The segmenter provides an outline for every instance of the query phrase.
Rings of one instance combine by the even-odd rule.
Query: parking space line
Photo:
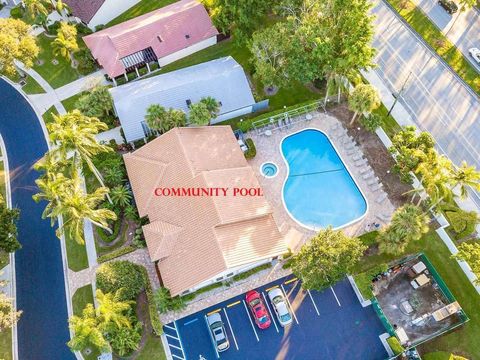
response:
[[[270,314],[270,316],[275,326],[277,332],[278,334],[279,330],[276,323],[275,318],[275,317],[272,311],[265,295],[263,291],[262,294],[266,305]]]
[[[280,286],[276,285],[274,286],[273,286],[265,290],[267,292],[271,290],[279,287]]]
[[[338,306],[342,307],[341,306],[341,304],[332,286],[330,286],[330,288],[338,304]]]
[[[184,359],[185,357],[185,353],[183,348],[183,344],[180,336],[180,333],[179,333],[176,321],[173,322],[174,328],[174,329],[178,337],[178,339],[181,349],[183,357]]]
[[[176,340],[180,340],[176,337],[165,333],[165,336],[168,337],[172,338]]]
[[[182,350],[180,347],[173,345],[169,343],[169,347],[176,348],[174,349]]]
[[[241,303],[241,301],[239,300],[235,302],[227,305],[227,309],[228,308],[232,307]]]
[[[217,308],[219,309],[216,309],[212,311],[211,310],[208,314],[207,312],[207,316],[211,315],[215,313],[217,313],[221,311],[221,308]]]
[[[176,330],[175,328],[168,325],[165,325],[163,326],[169,329],[177,331]]]
[[[227,322],[231,332],[235,345],[236,349],[239,350],[239,349],[235,335],[233,331],[233,329],[230,322],[228,315],[225,308],[223,308],[224,313],[227,320]]]
[[[171,353],[170,355],[173,357],[183,360],[185,360],[185,359],[176,355]]]
[[[207,326],[211,341],[211,343],[215,351],[217,359],[219,359],[220,358],[217,347],[215,341],[215,339],[213,337],[212,332],[208,323],[207,315],[204,316],[204,317],[206,325]]]
[[[249,312],[246,304],[244,300],[242,300],[247,316],[250,322],[255,335],[257,340],[257,342],[259,342],[259,338],[254,326],[254,325]]]
[[[311,294],[310,290],[307,289],[307,293],[308,293],[310,298],[312,302],[314,307],[317,314],[318,315],[320,316],[320,314],[316,304],[314,300],[312,295]]]
[[[290,309],[297,324],[299,324],[298,320],[292,306],[288,297],[287,292],[286,292],[284,287],[282,283],[281,287],[284,293],[285,298],[288,304]]]
[[[286,285],[295,281],[299,279],[295,277],[296,278],[293,278],[284,282],[285,286]]]

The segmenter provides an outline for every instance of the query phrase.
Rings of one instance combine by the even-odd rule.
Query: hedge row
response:
[[[247,271],[236,275],[232,278],[234,282],[235,281],[239,281],[247,278],[257,273],[266,269],[270,268],[272,265],[271,263],[267,263],[262,265],[261,265],[251,269]]]
[[[97,258],[98,263],[103,263],[107,261],[111,260],[134,251],[138,249],[135,246],[129,245],[116,250],[111,252],[107,254],[101,256]]]
[[[246,159],[251,159],[255,157],[256,155],[256,148],[254,143],[252,139],[251,138],[247,138],[245,141],[246,145],[247,145],[248,149],[244,154]]]
[[[151,325],[153,330],[156,335],[160,336],[163,332],[163,326],[159,317],[156,305],[154,300],[154,296],[153,291],[149,277],[147,271],[144,266],[139,266],[142,270],[145,280],[145,290],[147,298]]]

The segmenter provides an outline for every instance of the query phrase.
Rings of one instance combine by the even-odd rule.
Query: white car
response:
[[[290,312],[285,299],[282,291],[278,287],[268,291],[268,296],[275,312],[278,320],[281,326],[284,327],[292,323],[292,316]]]
[[[474,59],[476,63],[480,65],[480,49],[478,48],[471,48],[467,51],[469,51],[470,56]]]

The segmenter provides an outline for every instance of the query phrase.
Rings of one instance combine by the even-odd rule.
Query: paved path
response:
[[[84,91],[91,89],[98,85],[109,85],[110,83],[105,79],[104,72],[101,70],[98,71],[81,78],[74,81],[59,88],[55,89],[55,93],[60,100],[64,100]]]
[[[55,229],[50,226],[50,221],[41,218],[45,203],[36,204],[31,197],[37,190],[34,182],[38,175],[31,167],[48,150],[41,124],[31,106],[15,88],[1,78],[0,83],[0,132],[4,139],[8,155],[11,179],[12,205],[21,209],[21,216],[18,224],[19,240],[24,247],[15,253],[16,287],[17,305],[24,313],[18,324],[18,340],[19,360],[52,359],[74,359],[73,355],[65,344],[70,339],[67,322],[68,315],[65,288],[62,256],[60,243],[55,234]]]
[[[380,1],[376,3],[372,11],[377,17],[374,40],[374,45],[378,50],[376,58],[379,67],[374,70],[387,85],[391,93],[399,93],[403,86],[404,90],[401,96],[401,101],[418,127],[430,132],[436,140],[440,151],[446,154],[458,165],[464,160],[480,169],[480,121],[480,106],[478,96],[460,80],[456,74],[449,68],[431,51],[422,42],[395,14],[387,5]],[[480,205],[480,196],[475,196],[476,203]]]
[[[412,0],[430,19],[445,35],[448,32],[447,36],[450,41],[456,45],[456,46],[480,73],[480,66],[472,59],[468,53],[468,49],[474,47],[480,48],[480,12],[474,8],[461,12],[459,11],[453,15],[448,14],[438,3],[436,0]]]
[[[113,140],[118,144],[123,144],[124,142],[123,138],[120,131],[121,127],[119,126],[117,127],[109,130],[98,134],[96,137],[98,141],[110,142],[108,141]]]

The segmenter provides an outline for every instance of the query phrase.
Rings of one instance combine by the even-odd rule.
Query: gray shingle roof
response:
[[[180,109],[188,113],[187,99],[196,103],[203,97],[209,96],[213,97],[222,104],[219,116],[243,108],[250,106],[255,103],[248,81],[242,67],[231,57],[225,57],[150,78],[130,83],[110,89],[114,101],[116,112],[120,119],[127,141],[134,141],[145,137],[141,123],[144,119],[148,107],[152,104],[159,104],[166,108]]]

